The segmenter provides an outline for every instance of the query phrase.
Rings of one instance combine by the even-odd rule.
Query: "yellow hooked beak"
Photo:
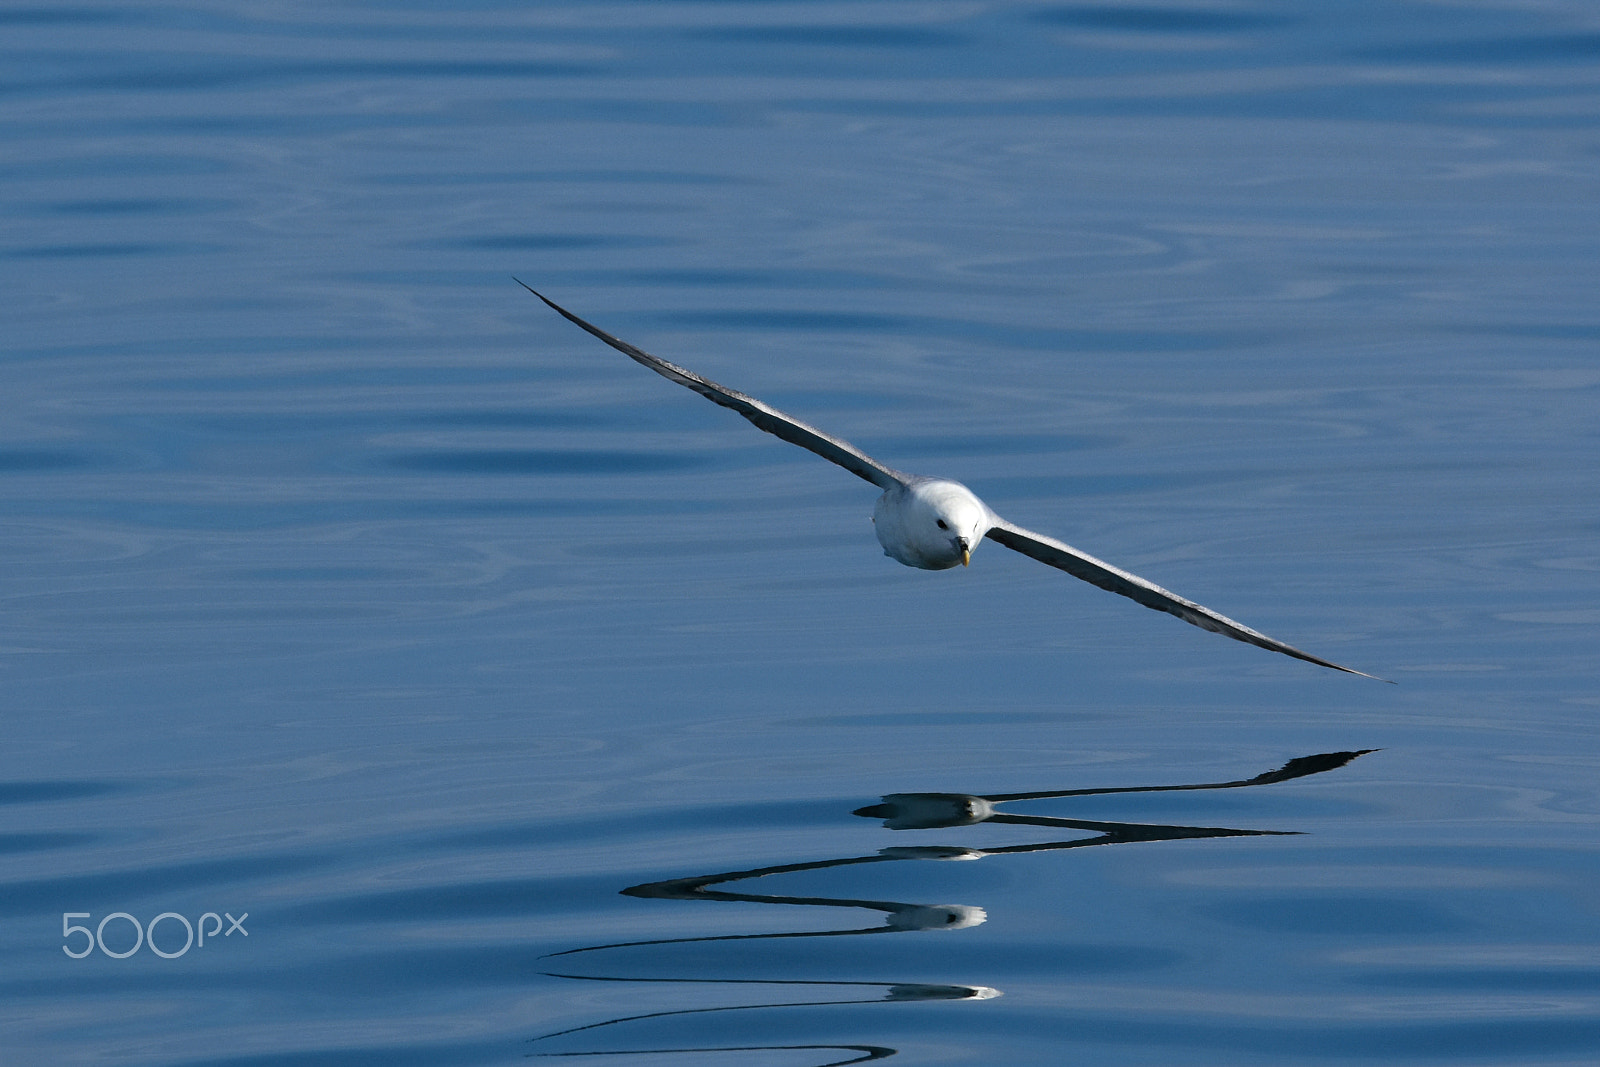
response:
[[[970,563],[970,559],[971,553],[969,548],[964,539],[960,544],[962,565],[967,567]]]

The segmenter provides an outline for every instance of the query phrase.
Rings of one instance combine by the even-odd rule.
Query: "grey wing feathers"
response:
[[[1336,670],[1371,678],[1377,677],[1314,656],[1271,638],[1218,613],[1053,539],[1029,531],[997,518],[996,524],[984,536],[1006,547],[1075,576],[1098,587],[1127,597],[1149,608],[1169,613],[1198,627],[1265,649]]]
[[[517,279],[513,279],[566,319],[651,370],[698,393],[711,401],[736,412],[760,429],[808,450],[884,489],[904,484],[910,477],[880,463],[843,440],[831,436],[750,396],[712,381],[684,368],[649,353],[604,331],[561,307]]]

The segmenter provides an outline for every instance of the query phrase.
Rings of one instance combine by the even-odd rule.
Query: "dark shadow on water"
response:
[[[689,469],[705,465],[700,458],[640,452],[606,451],[509,450],[414,451],[390,457],[386,465],[394,469],[427,473],[500,475],[590,475],[602,473],[636,474]]]
[[[136,787],[134,783],[114,780],[38,779],[0,782],[0,805],[69,801],[121,792],[133,791]]]
[[[565,251],[603,248],[612,249],[634,249],[663,246],[675,243],[668,240],[643,236],[607,235],[592,233],[524,233],[520,234],[496,234],[468,237],[418,246],[479,251]]]
[[[86,454],[65,450],[39,449],[0,449],[0,473],[50,471],[90,467],[94,461]]]
[[[991,823],[1075,831],[1091,835],[989,848],[942,845],[885,847],[873,854],[804,861],[745,870],[688,876],[632,886],[620,891],[627,896],[650,899],[719,901],[854,909],[882,913],[882,923],[828,930],[803,930],[656,939],[590,945],[550,954],[547,959],[620,949],[713,942],[836,937],[965,929],[985,923],[988,911],[979,906],[735,891],[727,886],[771,876],[901,861],[961,861],[1103,845],[1229,837],[1294,835],[1294,831],[1134,823],[1009,814],[999,807],[1009,802],[1120,794],[1245,788],[1280,783],[1334,770],[1373,750],[1356,750],[1304,756],[1255,777],[1220,782],[1041,791],[985,795],[933,792],[886,794],[879,803],[854,810],[853,815],[878,820],[889,830],[953,829]],[[813,1007],[898,1001],[986,1000],[1002,995],[1000,990],[978,984],[854,980],[711,978],[644,978],[548,971],[550,977],[589,982],[741,985],[745,986],[826,987],[843,994],[822,999],[762,1000],[750,1003],[627,1014],[538,1036],[535,1041],[644,1020],[779,1007]],[[859,1059],[833,1060],[820,1067],[885,1058],[897,1051],[877,1045],[759,1045],[763,1049],[834,1049],[867,1052]],[[744,1048],[641,1049],[530,1054],[541,1056],[633,1055],[756,1050]]]
[[[683,36],[694,39],[756,45],[816,46],[831,48],[915,49],[934,47],[959,47],[973,43],[972,35],[942,30],[892,25],[860,25],[838,26],[795,25],[783,26],[722,27],[684,31]]]
[[[647,1049],[633,1050],[623,1054],[644,1055],[682,1053],[702,1053],[761,1051],[820,1050],[859,1052],[863,1054],[840,1060],[831,1060],[817,1067],[837,1067],[887,1058],[896,1054],[896,1050],[877,1046],[859,1045],[771,1045],[767,1046],[739,1046]],[[555,1057],[585,1057],[618,1055],[611,1052],[569,1052],[540,1054]]]
[[[1161,34],[1190,33],[1213,34],[1276,28],[1299,21],[1285,15],[1248,12],[1216,11],[1193,8],[1168,7],[1151,4],[1116,6],[1109,4],[1077,4],[1041,9],[1028,16],[1032,21],[1104,31],[1145,32]]]

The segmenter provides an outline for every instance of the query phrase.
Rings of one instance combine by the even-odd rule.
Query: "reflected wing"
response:
[[[1377,677],[1314,656],[1260,633],[1203,606],[1183,598],[1137,576],[1094,558],[1064,543],[1018,527],[997,517],[996,525],[984,535],[1004,546],[1073,575],[1103,589],[1125,596],[1147,607],[1174,615],[1196,626],[1252,645],[1340,671],[1372,678]]]
[[[651,370],[700,394],[713,402],[738,413],[758,428],[810,451],[884,489],[905,484],[909,476],[885,466],[848,443],[825,433],[752,397],[714,382],[682,367],[652,355],[602,330],[554,303],[518,279],[513,279],[569,321]]]

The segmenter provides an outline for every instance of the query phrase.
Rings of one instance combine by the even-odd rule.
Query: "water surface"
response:
[[[461,3],[194,3],[16,8],[0,14],[0,265],[8,298],[0,360],[0,914],[0,1026],[7,1064],[512,1064],[549,1056],[620,1063],[1217,1064],[1346,1063],[1580,1065],[1600,1042],[1596,459],[1600,39],[1588,4]],[[893,466],[966,480],[996,509],[1308,650],[1400,683],[1340,676],[1186,627],[988,544],[961,573],[917,573],[882,558],[870,531],[871,488],[627,362],[540,307],[511,274],[618,334],[842,435]]]

